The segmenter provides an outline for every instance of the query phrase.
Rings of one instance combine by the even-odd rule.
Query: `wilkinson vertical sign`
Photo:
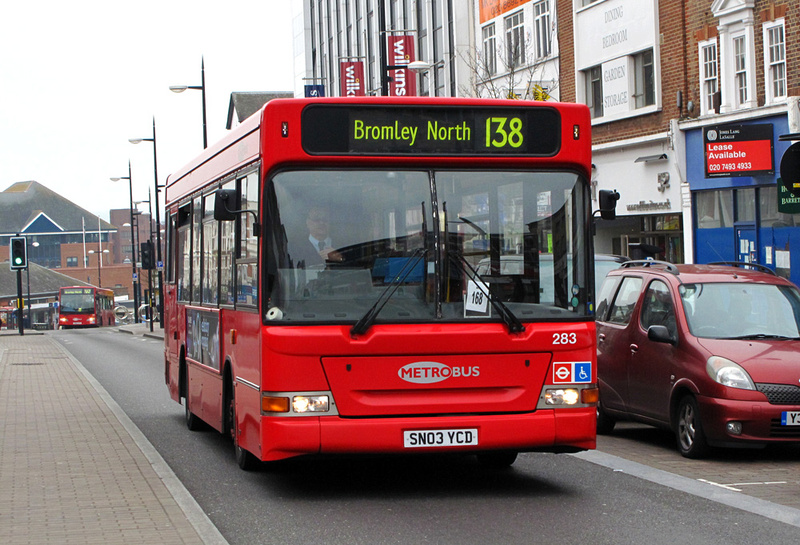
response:
[[[363,61],[341,61],[340,66],[340,96],[351,97],[366,95],[364,73],[364,66]]]
[[[414,74],[407,68],[402,68],[415,60],[414,45],[414,40],[413,36],[405,35],[387,35],[387,44],[389,65],[395,67],[390,70],[390,75],[389,96],[416,96],[416,80]]]
[[[757,124],[755,125],[732,125],[712,126],[704,128],[704,141],[705,169],[706,177],[741,176],[749,176],[774,173],[773,144],[773,124]]]

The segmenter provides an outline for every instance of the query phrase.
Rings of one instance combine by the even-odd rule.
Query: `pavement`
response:
[[[54,338],[27,329],[22,337],[16,331],[0,330],[0,537],[3,544],[185,544],[226,545],[226,541],[151,444],[103,388]],[[742,508],[754,511],[800,527],[800,447],[755,454],[750,451],[726,451],[707,460],[689,461],[678,454],[671,434],[645,426],[621,423],[614,435],[598,437],[598,450],[582,454],[587,460]],[[157,322],[151,332],[149,324],[134,324],[115,327],[120,333],[164,339]],[[719,490],[729,496],[720,500]]]
[[[0,506],[0,542],[15,544],[185,544],[214,545],[227,543],[155,449],[96,380],[53,337],[26,330],[22,337],[15,331],[1,330],[0,336]],[[117,328],[121,332],[164,337],[158,325],[151,334],[148,326],[139,324]]]

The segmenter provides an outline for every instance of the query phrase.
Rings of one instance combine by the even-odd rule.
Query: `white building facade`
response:
[[[474,0],[293,0],[295,73],[295,96],[361,96],[365,95],[406,96],[470,96],[470,69],[464,53],[474,48]],[[404,67],[415,61],[421,61],[428,66],[412,70]]]

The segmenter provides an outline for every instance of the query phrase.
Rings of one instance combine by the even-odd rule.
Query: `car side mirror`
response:
[[[214,219],[220,221],[231,221],[236,219],[239,212],[238,193],[236,190],[228,189],[218,189],[215,194],[214,211]]]
[[[662,325],[653,325],[648,328],[647,333],[648,340],[655,342],[665,343],[673,345],[677,345],[677,339],[672,336],[666,326]]]

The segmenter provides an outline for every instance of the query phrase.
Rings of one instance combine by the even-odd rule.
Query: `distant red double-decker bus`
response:
[[[114,290],[92,287],[62,287],[59,291],[59,313],[58,324],[61,329],[66,329],[78,327],[93,327],[110,326],[116,324],[116,318],[114,314]]]
[[[472,452],[488,465],[509,465],[521,451],[572,452],[594,448],[597,401],[590,179],[591,161],[590,115],[583,105],[475,99],[361,98],[274,100],[166,181],[168,219],[165,298],[165,378],[172,398],[184,404],[188,428],[196,429],[201,421],[232,437],[240,467],[307,454]]]

